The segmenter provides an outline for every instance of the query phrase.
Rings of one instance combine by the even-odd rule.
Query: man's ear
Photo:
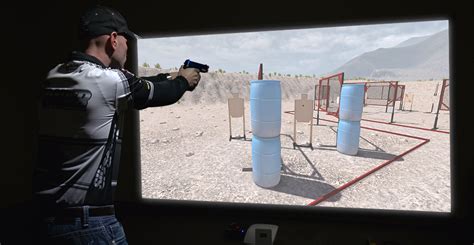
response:
[[[117,48],[118,41],[117,40],[118,34],[115,32],[113,32],[109,34],[105,42],[105,52],[111,57]]]
[[[116,32],[112,32],[110,35],[110,39],[109,37],[110,42],[110,46],[115,50],[117,48],[118,42],[117,37],[118,39],[118,33]]]

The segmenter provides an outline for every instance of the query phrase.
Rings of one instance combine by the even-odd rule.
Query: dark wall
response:
[[[450,20],[451,39],[452,105],[452,159],[453,215],[447,218],[413,217],[398,218],[396,213],[383,216],[367,214],[368,219],[361,218],[360,213],[315,213],[309,216],[303,213],[273,209],[262,210],[239,207],[218,208],[200,205],[190,206],[136,202],[138,185],[136,151],[126,152],[119,185],[119,215],[123,221],[131,244],[147,244],[163,241],[167,244],[181,244],[187,242],[198,242],[210,244],[232,243],[223,236],[224,227],[231,222],[251,223],[264,222],[280,224],[279,244],[290,244],[289,239],[296,239],[294,244],[364,244],[369,236],[377,240],[397,241],[401,244],[454,244],[449,241],[474,241],[466,231],[472,228],[473,187],[472,127],[472,107],[473,27],[473,2],[457,3],[453,1],[379,1],[375,3],[362,3],[358,1],[232,1],[135,1],[100,1],[116,8],[125,15],[132,30],[144,37],[278,29],[294,27],[346,25],[446,18]],[[12,234],[29,231],[32,168],[36,157],[37,117],[36,109],[39,91],[39,83],[53,66],[65,58],[75,46],[76,25],[79,14],[87,7],[85,3],[75,2],[73,7],[69,3],[44,1],[30,5],[20,1],[3,7],[1,18],[3,29],[2,37],[3,69],[0,85],[2,94],[1,127],[2,134],[0,183],[1,189],[1,226],[0,241],[1,245],[14,241],[28,241],[28,236],[17,237]],[[137,113],[131,113],[125,144],[132,146],[137,127],[133,120]]]

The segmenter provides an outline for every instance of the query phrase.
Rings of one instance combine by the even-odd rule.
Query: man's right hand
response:
[[[197,86],[201,77],[198,69],[192,68],[190,68],[184,69],[182,65],[179,70],[177,75],[179,76],[183,76],[188,81],[189,85],[189,86],[193,88]]]

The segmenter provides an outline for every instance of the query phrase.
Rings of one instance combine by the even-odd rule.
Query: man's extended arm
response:
[[[172,104],[177,102],[190,87],[190,86],[186,78],[182,76],[177,76],[173,79],[169,79],[167,78],[169,74],[163,73],[155,76],[145,77],[127,76],[132,94],[134,108],[139,110],[149,107],[163,106]]]

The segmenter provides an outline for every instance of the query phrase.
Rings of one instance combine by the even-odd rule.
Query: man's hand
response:
[[[171,80],[175,79],[178,75],[178,72],[171,72],[169,73],[171,77]]]
[[[189,68],[185,69],[181,66],[177,74],[177,76],[181,76],[185,77],[188,82],[190,87],[193,88],[197,86],[199,82],[201,77],[198,69],[193,68]],[[169,74],[172,76],[174,75]]]

